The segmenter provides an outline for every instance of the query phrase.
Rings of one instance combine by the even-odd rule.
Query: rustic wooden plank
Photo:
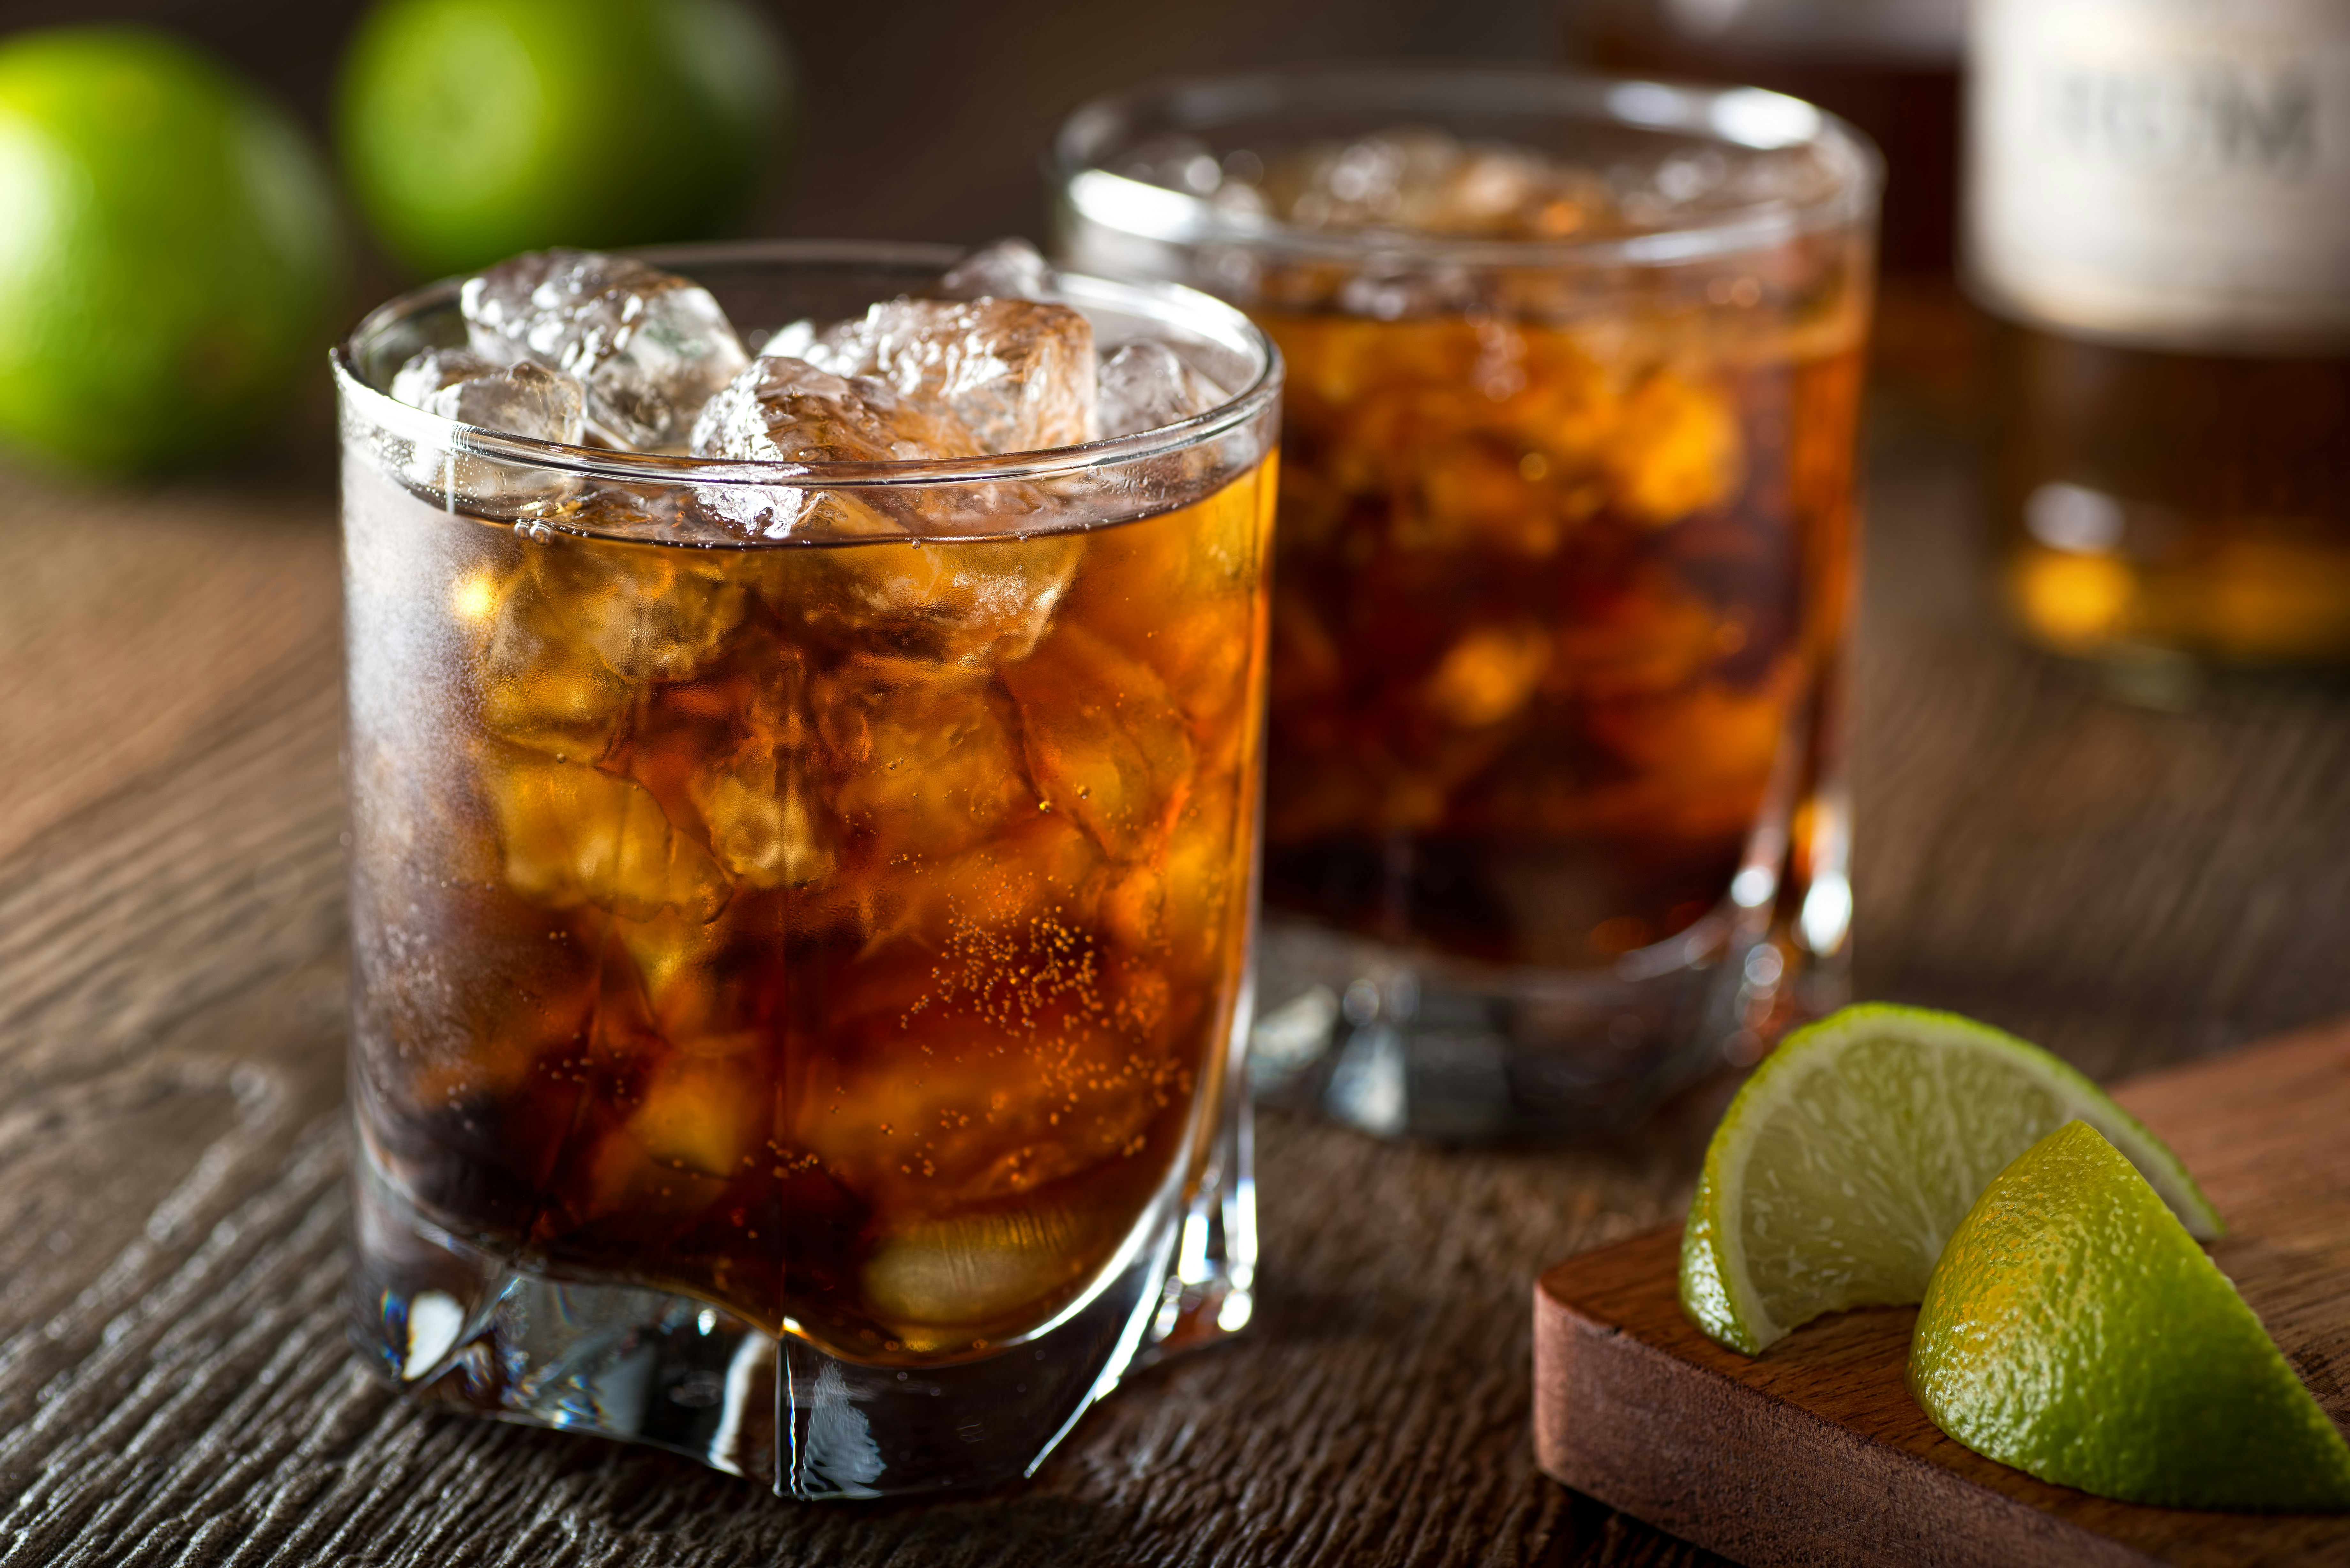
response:
[[[8,717],[8,742],[0,748],[0,859],[80,805],[161,763],[250,697],[247,688],[293,661],[333,656],[340,600],[333,588],[337,541],[311,488],[274,484],[236,493],[218,483],[177,493],[165,507],[142,490],[12,483],[0,499],[0,711]]]
[[[2039,1565],[2169,1563],[2196,1568],[2338,1562],[2350,1552],[2350,1516],[2250,1515],[2140,1507],[2047,1484],[1963,1449],[1934,1428],[1905,1386],[1912,1309],[1877,1309],[1836,1314],[1801,1328],[1758,1358],[1714,1345],[1681,1313],[1675,1294],[1679,1227],[1668,1227],[1559,1264],[1534,1291],[1536,1441],[1546,1471],[1675,1532],[1754,1563]],[[2119,1097],[2181,1154],[2231,1227],[2211,1251],[2336,1421],[2350,1425],[2350,1397],[2339,1375],[2350,1359],[2350,1023],[2133,1081]]]

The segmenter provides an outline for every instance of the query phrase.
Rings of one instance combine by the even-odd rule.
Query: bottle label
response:
[[[1970,25],[1967,213],[1969,283],[1992,306],[2037,325],[2168,348],[2251,349],[2350,338],[2350,0],[1975,0]]]

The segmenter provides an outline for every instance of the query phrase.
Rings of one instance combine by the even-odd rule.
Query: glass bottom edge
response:
[[[1500,979],[1489,985],[1441,961],[1295,917],[1269,916],[1260,930],[1257,993],[1263,1001],[1250,1033],[1249,1084],[1259,1103],[1328,1117],[1378,1137],[1455,1145],[1557,1142],[1607,1136],[1630,1128],[1676,1093],[1715,1071],[1751,1066],[1784,1030],[1831,1012],[1850,999],[1845,944],[1826,955],[1809,951],[1798,934],[1757,910],[1758,919],[1733,921],[1686,963],[1640,975],[1602,971],[1544,975],[1538,986]]]
[[[355,1174],[354,1269],[346,1293],[348,1335],[374,1378],[418,1405],[654,1446],[805,1501],[878,1498],[1000,1484],[1031,1475],[1092,1404],[1112,1391],[1127,1371],[1237,1334],[1251,1317],[1255,1258],[1250,1136],[1245,1103],[1227,1115],[1209,1168],[1188,1199],[1157,1205],[1126,1262],[1076,1310],[1036,1335],[987,1357],[938,1367],[873,1366],[834,1355],[795,1335],[774,1336],[719,1305],[682,1293],[626,1282],[556,1278],[533,1272],[453,1235],[417,1210],[361,1155]]]

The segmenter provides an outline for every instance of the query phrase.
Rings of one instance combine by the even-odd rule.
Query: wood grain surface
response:
[[[332,486],[315,471],[122,493],[0,473],[0,1565],[70,1564],[1686,1564],[1712,1559],[1542,1478],[1529,1435],[1527,1293],[1539,1268],[1678,1217],[1722,1085],[1690,1098],[1638,1137],[1607,1148],[1463,1153],[1382,1146],[1333,1127],[1272,1116],[1263,1131],[1266,1289],[1244,1339],[1139,1376],[1085,1422],[1032,1485],[999,1494],[893,1506],[795,1505],[654,1452],[411,1410],[361,1378],[337,1317],[344,1159],[338,1127],[345,1032]],[[2218,687],[2175,712],[2132,707],[2011,647],[1983,612],[1966,449],[1939,420],[1895,414],[1878,421],[1860,678],[1858,974],[1862,992],[1964,1008],[2042,1038],[2101,1077],[2200,1054],[2350,1009],[2350,701],[2316,686]]]
[[[1680,1311],[1676,1290],[1679,1227],[1669,1226],[1563,1262],[1540,1279],[1534,1295],[1535,1444],[1545,1471],[1749,1563],[1860,1567],[1927,1562],[1967,1568],[2065,1568],[2077,1563],[2175,1563],[2186,1568],[2337,1563],[2350,1558],[2350,1515],[2254,1515],[2139,1507],[2049,1484],[1967,1450],[1935,1428],[1905,1383],[1914,1308],[1873,1308],[1816,1319],[1756,1358],[1714,1345]],[[2210,1251],[2335,1422],[2350,1419],[2350,1023],[2129,1081],[2116,1096],[2184,1158],[2230,1227]]]

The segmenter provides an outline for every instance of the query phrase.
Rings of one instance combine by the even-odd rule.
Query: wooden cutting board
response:
[[[1570,1259],[1544,1274],[1535,1286],[1535,1434],[1541,1467],[1554,1478],[1686,1539],[1749,1564],[2065,1565],[2350,1563],[2350,1515],[2251,1515],[2161,1509],[2110,1501],[2037,1480],[1962,1449],[1935,1429],[1905,1388],[1904,1372],[1914,1309],[1864,1309],[1814,1321],[1754,1359],[1714,1345],[1686,1319],[1677,1303],[1677,1225]],[[2335,1423],[2350,1429],[2350,1022],[2127,1082],[2115,1095],[2180,1154],[2231,1228],[2211,1250]]]

